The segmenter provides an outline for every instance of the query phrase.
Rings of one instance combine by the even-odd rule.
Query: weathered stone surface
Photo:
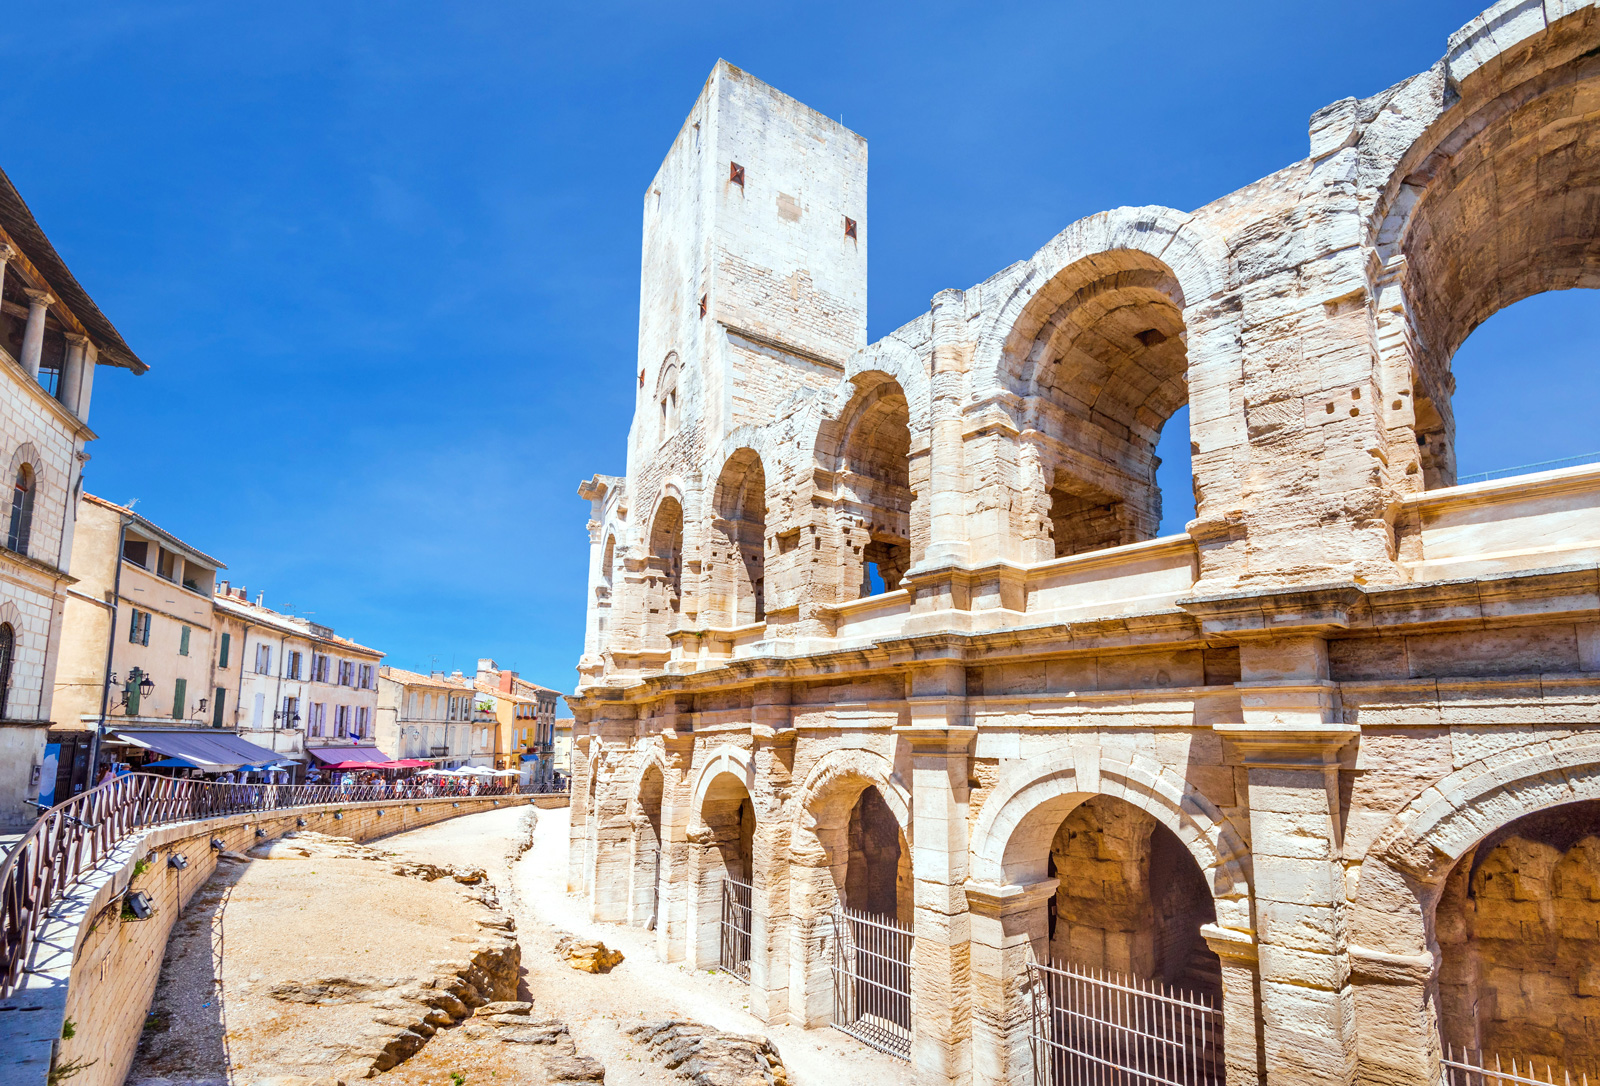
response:
[[[568,935],[560,938],[556,943],[555,952],[577,970],[590,973],[606,973],[625,959],[621,951],[607,948],[602,941],[583,939]]]

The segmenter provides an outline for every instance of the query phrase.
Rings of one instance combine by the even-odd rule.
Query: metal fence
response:
[[[1222,1011],[1201,995],[1173,989],[1157,981],[1124,976],[1062,963],[1028,966],[1032,1006],[1030,1037],[1034,1086],[1223,1086]]]
[[[909,1058],[911,1042],[910,960],[913,943],[913,933],[886,916],[875,915],[838,906],[832,916],[834,939],[832,962],[833,996],[833,1027],[879,1050],[901,1058]]]
[[[528,791],[515,783],[482,783],[474,792],[466,782],[450,782],[450,787],[396,789],[393,781],[367,786],[230,784],[127,773],[44,812],[0,864],[0,997],[9,996],[18,986],[49,911],[73,885],[127,838],[156,826],[245,813],[268,813],[303,807],[371,801],[506,795]]]
[[[1531,1060],[1520,1061],[1515,1057],[1511,1057],[1509,1070],[1505,1068],[1501,1057],[1496,1055],[1491,1060],[1481,1050],[1467,1049],[1457,1050],[1450,1046],[1445,1052],[1442,1062],[1441,1086],[1588,1086],[1587,1073],[1582,1071],[1575,1079],[1567,1069],[1557,1070],[1547,1063],[1541,1078]]]
[[[719,968],[744,982],[749,983],[753,923],[752,888],[750,884],[724,877],[722,888],[722,903],[720,925]]]

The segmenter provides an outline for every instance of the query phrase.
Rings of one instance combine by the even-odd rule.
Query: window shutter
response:
[[[221,643],[219,657],[219,667],[224,668],[228,666],[230,644],[231,638],[229,633],[224,632],[221,637]]]
[[[186,625],[182,627],[180,638],[179,655],[187,656],[190,652],[191,628]]]
[[[128,639],[130,643],[137,643],[139,638],[139,611],[136,609],[131,609],[130,616],[130,626]]]
[[[142,646],[148,646],[151,626],[151,621],[152,617],[149,613],[145,613],[143,617],[143,624],[141,642]]]
[[[172,712],[172,719],[181,720],[186,717],[186,678],[178,677],[175,682],[174,698]]]
[[[213,713],[213,726],[218,729],[224,726],[224,709],[226,692],[225,688],[217,687],[214,692]]]

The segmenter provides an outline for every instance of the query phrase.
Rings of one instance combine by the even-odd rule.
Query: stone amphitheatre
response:
[[[1591,466],[1457,485],[1451,356],[1481,321],[1533,293],[1600,285],[1600,8],[1573,0],[1507,0],[1449,36],[1437,64],[1372,95],[1333,102],[1310,117],[1305,158],[1195,211],[1125,206],[1083,218],[975,287],[944,290],[894,333],[866,341],[866,140],[734,67],[717,64],[645,195],[637,398],[624,477],[596,476],[579,490],[592,504],[589,608],[578,695],[569,883],[595,918],[649,928],[663,958],[734,972],[764,1022],[842,1027],[908,1060],[918,1082],[1059,1085],[1122,1067],[1142,1081],[1433,1084],[1497,1055],[1595,1076],[1600,1057],[1600,468]],[[1156,442],[1169,418],[1187,404],[1196,517],[1161,537]]]

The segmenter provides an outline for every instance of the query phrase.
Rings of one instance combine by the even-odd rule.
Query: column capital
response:
[[[58,299],[46,289],[24,288],[24,293],[34,305],[46,307],[55,304]]]
[[[1285,725],[1265,727],[1248,723],[1218,722],[1212,729],[1223,739],[1236,762],[1250,768],[1316,769],[1339,764],[1341,750],[1361,733],[1358,725],[1325,723],[1306,726]]]
[[[1258,959],[1258,950],[1254,932],[1222,927],[1216,924],[1207,923],[1201,925],[1200,932],[1208,947],[1222,959],[1241,963],[1254,964]]]
[[[79,348],[85,350],[90,346],[91,340],[89,336],[73,332],[66,332],[65,337],[68,344]]]
[[[980,915],[996,918],[1008,914],[1026,910],[1046,901],[1056,893],[1060,883],[1059,878],[1047,878],[1038,882],[1027,884],[993,884],[969,881],[964,884],[969,910]]]
[[[8,244],[0,241],[0,265],[4,265],[18,255],[17,250]]]

